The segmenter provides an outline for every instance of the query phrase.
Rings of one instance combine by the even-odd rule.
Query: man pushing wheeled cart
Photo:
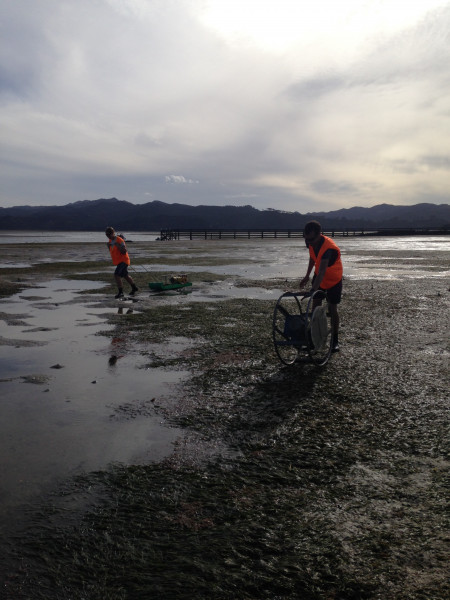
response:
[[[339,352],[339,322],[338,305],[341,301],[343,268],[341,258],[340,249],[332,239],[323,235],[320,223],[316,221],[309,221],[304,228],[304,234],[305,242],[309,249],[310,258],[306,275],[300,282],[300,290],[307,285],[311,273],[314,267],[314,275],[312,280],[311,295],[318,290],[326,292],[329,313],[331,318],[332,338],[332,352]],[[321,304],[321,298],[314,297],[313,308]]]
[[[320,223],[311,220],[304,228],[304,235],[310,257],[306,275],[300,282],[300,289],[305,287],[314,268],[314,275],[310,291],[285,292],[279,298],[274,309],[272,327],[272,332],[275,351],[281,362],[287,365],[309,362],[321,367],[327,364],[332,353],[339,351],[339,317],[337,307],[341,299],[343,270],[340,250],[333,240],[323,235]],[[322,306],[323,300],[326,300],[326,306]]]

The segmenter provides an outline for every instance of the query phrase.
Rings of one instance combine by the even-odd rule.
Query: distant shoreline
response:
[[[186,239],[230,239],[253,238],[303,238],[303,228],[220,228],[192,227],[190,228],[166,228],[159,230],[133,230],[123,234],[129,242],[134,241],[126,237],[130,235],[153,236],[157,239],[165,240]],[[442,227],[397,227],[393,228],[373,227],[323,227],[324,235],[340,237],[352,237],[369,236],[373,237],[426,235],[433,236],[450,235],[450,226]],[[0,224],[0,231],[7,237],[35,235],[47,236],[81,234],[95,234],[103,237],[103,232],[98,229],[13,229],[2,229]]]

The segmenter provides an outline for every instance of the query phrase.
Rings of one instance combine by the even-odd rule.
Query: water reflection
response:
[[[71,281],[57,280],[40,283],[39,298],[32,288],[1,301],[3,343],[0,347],[0,363],[2,370],[0,382],[0,444],[2,492],[0,496],[0,526],[7,512],[38,495],[52,485],[55,479],[88,470],[105,468],[110,462],[137,463],[160,459],[172,451],[172,443],[179,435],[178,430],[165,427],[155,411],[133,412],[133,418],[117,417],[123,406],[144,405],[149,399],[167,394],[169,385],[180,381],[185,374],[154,368],[144,370],[145,360],[137,351],[131,353],[124,337],[115,337],[110,341],[97,333],[113,328],[105,322],[109,314],[116,312],[116,305],[109,307],[96,301],[85,310],[92,298],[78,295],[79,290],[95,288],[93,281]],[[121,307],[129,315],[132,307]],[[120,378],[116,368],[120,359]]]
[[[110,348],[109,352],[110,356],[107,363],[111,366],[115,366],[118,360],[126,356],[127,355],[126,348],[126,343],[124,339],[117,337],[113,337],[111,340]]]

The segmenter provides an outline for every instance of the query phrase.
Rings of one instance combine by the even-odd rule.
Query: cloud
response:
[[[167,176],[166,174],[165,178],[165,182],[171,184],[192,184],[199,183],[199,180],[195,181],[191,179],[186,179],[184,176],[180,175],[173,175]]]
[[[427,197],[445,198],[448,186],[449,122],[448,32],[450,25],[450,4],[436,0],[417,0],[406,8],[403,2],[342,0],[338,10],[320,0],[317,6],[286,0],[259,2],[252,0],[95,0],[23,0],[0,3],[1,36],[0,57],[1,205],[51,203],[62,204],[80,199],[115,196],[134,202],[148,202],[148,194],[163,201],[196,204],[226,204],[230,199],[251,198],[257,208],[278,204],[279,208],[308,211],[312,204],[324,210],[358,204],[418,202]]]

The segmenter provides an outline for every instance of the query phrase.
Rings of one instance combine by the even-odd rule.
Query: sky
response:
[[[449,203],[450,173],[450,2],[439,0],[148,0],[1,0],[0,9],[0,206],[37,205],[62,205],[81,200],[115,197],[138,205],[156,200],[194,205],[248,205],[303,213],[382,204]]]

